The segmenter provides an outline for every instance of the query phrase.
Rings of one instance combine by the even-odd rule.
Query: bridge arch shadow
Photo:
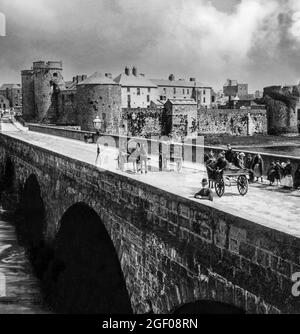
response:
[[[6,158],[4,166],[2,167],[1,178],[0,187],[1,187],[0,191],[6,191],[12,189],[14,185],[15,175],[15,167],[13,162],[11,158],[8,156]]]
[[[45,208],[43,200],[41,196],[41,191],[37,176],[33,174],[29,176],[22,189],[19,189],[20,195],[20,200],[17,211],[18,215],[17,227],[17,231],[20,241],[27,247],[31,250],[36,249],[40,247],[44,244],[44,232],[46,227],[45,214]]]
[[[118,257],[115,248],[105,227],[97,213],[90,207],[83,203],[77,203],[68,209],[63,216],[60,222],[60,227],[55,239],[53,246],[53,257],[44,278],[47,295],[47,300],[51,307],[58,313],[81,314],[109,314],[132,313],[131,305],[125,282]]]
[[[181,306],[174,311],[173,314],[180,315],[185,315],[183,314],[189,315],[212,314],[243,314],[247,313],[243,310],[234,306],[228,304],[210,300],[200,300],[193,303],[189,303]]]

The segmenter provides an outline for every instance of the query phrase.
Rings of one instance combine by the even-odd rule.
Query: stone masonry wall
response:
[[[199,130],[199,134],[203,135],[208,134],[225,134],[237,136],[245,136],[255,134],[262,134],[267,133],[267,118],[265,110],[244,110],[240,109],[236,110],[232,109],[225,110],[221,109],[199,109],[198,112]]]
[[[84,202],[96,211],[105,225],[117,251],[134,311],[139,313],[145,312],[147,298],[153,302],[154,312],[168,313],[187,303],[205,299],[216,300],[238,306],[250,313],[300,313],[300,301],[291,294],[292,285],[291,274],[300,271],[300,242],[299,238],[265,227],[263,222],[258,222],[218,209],[209,203],[205,204],[168,193],[127,176],[107,171],[98,170],[94,166],[60,155],[1,134],[0,139],[0,165],[2,170],[8,156],[15,165],[16,187],[22,186],[30,174],[35,174],[40,184],[42,197],[46,206],[47,228],[47,239],[53,239],[59,227],[59,221],[66,210],[75,203]]]

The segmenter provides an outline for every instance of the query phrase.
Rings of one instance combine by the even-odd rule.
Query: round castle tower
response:
[[[35,115],[37,121],[50,122],[55,122],[57,115],[57,94],[59,91],[59,87],[64,85],[62,73],[62,62],[55,62],[51,61],[46,63],[43,61],[33,62],[34,97],[35,101]]]
[[[98,116],[103,122],[101,132],[105,132],[111,134],[118,134],[122,111],[121,105],[121,88],[118,84],[108,77],[100,73],[96,72],[91,76],[77,85],[77,91],[76,98],[78,118],[78,123],[80,124],[83,131],[95,131],[93,121]]]

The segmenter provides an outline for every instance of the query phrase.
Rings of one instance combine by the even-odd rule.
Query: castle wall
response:
[[[56,123],[57,125],[64,124],[73,125],[77,125],[78,121],[77,113],[76,96],[76,91],[63,91],[58,94],[58,118]]]

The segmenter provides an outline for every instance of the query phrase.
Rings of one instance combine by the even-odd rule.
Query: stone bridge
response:
[[[91,164],[54,152],[35,143],[30,143],[2,133],[0,137],[0,158],[2,202],[10,198],[17,210],[17,226],[22,240],[29,247],[40,278],[50,301],[58,311],[77,313],[145,313],[151,309],[156,313],[219,311],[257,313],[298,313],[300,309],[300,300],[292,295],[292,273],[300,271],[300,242],[298,237],[276,230],[256,221],[218,209],[209,203],[202,203],[170,193],[120,173],[100,169]]]

